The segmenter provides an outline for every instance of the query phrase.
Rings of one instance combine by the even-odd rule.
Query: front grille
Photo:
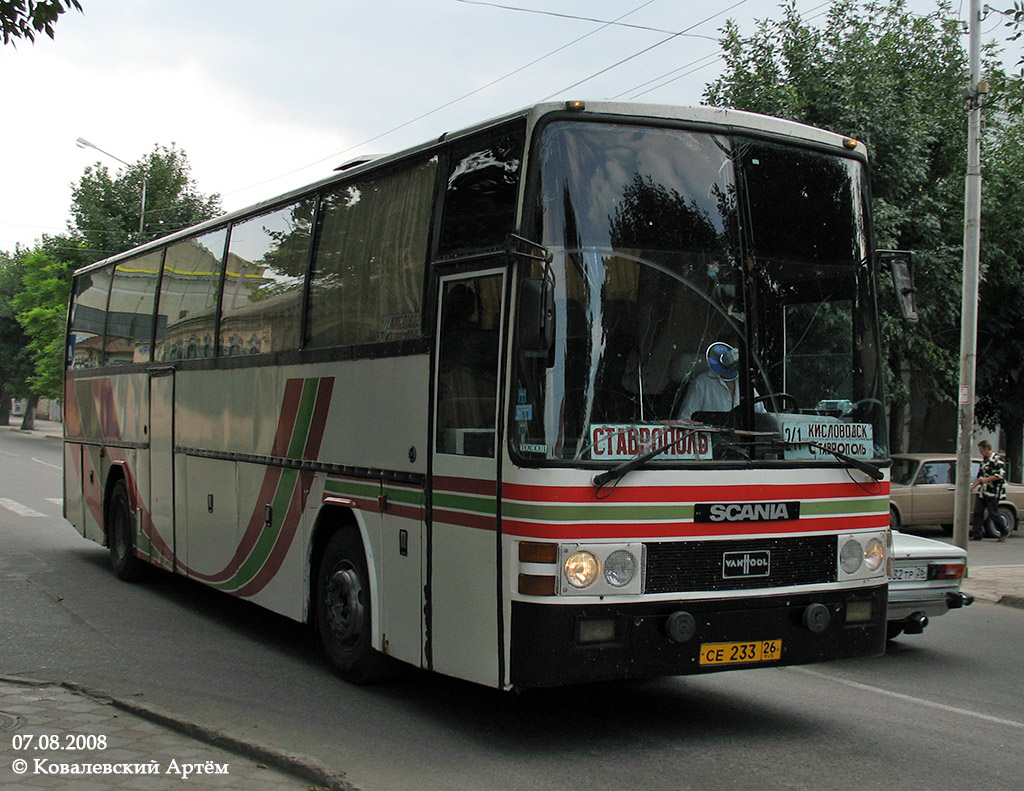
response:
[[[837,538],[833,536],[805,536],[734,541],[724,540],[646,543],[646,593],[664,593],[692,591],[742,590],[835,582],[837,578]],[[723,572],[723,557],[725,553],[748,553],[770,552],[770,572],[765,576],[725,576]]]

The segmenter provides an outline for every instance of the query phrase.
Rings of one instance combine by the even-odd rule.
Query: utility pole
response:
[[[981,172],[980,155],[981,99],[987,89],[987,82],[981,79],[980,49],[981,0],[970,0],[969,43],[970,84],[965,93],[969,110],[968,139],[968,162],[965,189],[964,249],[961,327],[960,376],[958,403],[958,430],[955,504],[954,509],[954,544],[967,549],[970,514],[971,459],[973,454],[973,434],[975,410],[976,355],[981,205]]]

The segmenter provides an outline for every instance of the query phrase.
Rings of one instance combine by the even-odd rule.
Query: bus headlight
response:
[[[864,565],[868,570],[873,572],[878,570],[885,561],[886,555],[885,547],[878,538],[872,538],[865,547],[864,554]]]
[[[592,585],[599,575],[601,564],[595,555],[585,550],[578,550],[569,556],[564,563],[564,572],[565,578],[573,587],[581,589]]]
[[[584,596],[599,597],[643,594],[646,555],[643,543],[592,543],[588,544],[560,544],[558,552],[560,567],[557,596]]]
[[[612,587],[621,588],[628,585],[634,578],[638,569],[638,560],[634,554],[626,550],[615,550],[605,559],[604,568],[604,578]]]
[[[868,533],[842,536],[840,542],[838,562],[841,581],[855,578],[860,579],[884,575],[886,571],[886,563],[889,555],[885,542],[888,538],[887,533]]]
[[[847,574],[854,574],[860,567],[864,560],[864,551],[862,545],[856,539],[850,538],[843,545],[840,552],[840,565],[843,571]]]

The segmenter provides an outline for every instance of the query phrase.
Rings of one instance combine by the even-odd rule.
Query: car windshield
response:
[[[859,160],[773,142],[680,129],[566,121],[548,124],[539,143],[539,184],[533,218],[537,238],[553,255],[551,266],[532,265],[529,274],[550,279],[554,293],[554,342],[549,350],[518,352],[512,449],[527,460],[618,461],[659,445],[671,444],[657,459],[664,463],[720,459],[829,459],[832,450],[867,459],[885,458],[887,451],[871,270],[866,235],[864,166]]]
[[[908,486],[914,482],[914,475],[918,465],[918,461],[911,459],[893,457],[892,461],[891,474],[891,482]]]

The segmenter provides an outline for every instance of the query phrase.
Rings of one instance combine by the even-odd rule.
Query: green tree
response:
[[[27,347],[28,340],[21,325],[17,320],[13,299],[23,290],[24,261],[24,251],[17,250],[12,254],[0,251],[0,425],[8,425],[10,418],[10,399],[29,396],[28,378],[32,375],[31,359]]]
[[[890,366],[889,391],[894,400],[890,418],[894,446],[899,449],[908,411],[911,447],[927,442],[926,418],[936,403],[952,403],[958,361],[963,182],[966,165],[966,116],[962,94],[969,73],[959,23],[946,4],[924,17],[908,12],[905,0],[840,0],[831,7],[824,25],[814,28],[801,18],[793,2],[784,5],[779,21],[761,21],[753,35],[744,38],[735,24],[726,25],[722,42],[726,63],[724,74],[705,88],[706,102],[785,117],[848,134],[867,143],[871,158],[876,241],[879,247],[918,250],[917,283],[921,324],[911,332],[897,319],[890,293],[883,305],[883,338]]]
[[[13,396],[29,398],[29,406],[23,428],[30,428],[38,398],[61,398],[64,357],[64,336],[71,275],[75,269],[159,236],[216,216],[220,212],[219,195],[203,196],[193,182],[185,153],[173,145],[169,148],[160,146],[113,179],[101,163],[87,168],[73,190],[69,233],[45,238],[32,249],[0,256],[0,390],[5,389]],[[142,235],[139,231],[143,174],[147,182],[145,220]]]
[[[157,146],[147,155],[112,177],[106,165],[99,162],[87,168],[81,179],[72,189],[71,221],[72,237],[93,253],[94,261],[221,214],[220,196],[216,194],[206,196],[199,192],[193,179],[185,152],[172,143],[170,147]],[[139,231],[144,181],[145,185],[145,211],[143,217],[143,231]]]
[[[1013,479],[1019,481],[1024,471],[1024,347],[1018,339],[1024,338],[1024,235],[1024,182],[1020,179],[1024,169],[1024,121],[1017,113],[993,117],[990,124],[991,132],[983,153],[984,199],[982,225],[982,258],[983,274],[980,290],[977,367],[977,417],[980,423],[991,429],[1002,426],[1007,438],[1007,449]]]
[[[24,260],[23,288],[13,299],[13,306],[29,340],[27,349],[32,358],[33,373],[28,380],[32,396],[55,399],[62,396],[63,368],[63,343],[70,286],[68,263],[54,258],[40,249],[28,254]]]
[[[52,39],[54,38],[54,25],[61,14],[73,8],[81,13],[82,9],[78,0],[0,0],[0,28],[5,46],[19,38],[34,42],[37,33],[44,33]]]

